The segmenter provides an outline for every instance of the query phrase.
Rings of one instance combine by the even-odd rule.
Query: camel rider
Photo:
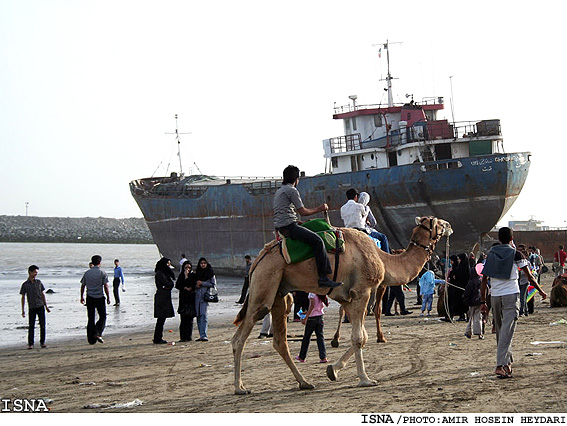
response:
[[[302,241],[310,245],[313,249],[319,277],[318,283],[320,287],[334,288],[341,285],[341,282],[335,282],[327,276],[332,273],[331,267],[323,241],[317,234],[306,228],[299,226],[297,213],[303,216],[308,216],[328,210],[327,204],[323,204],[315,208],[310,209],[305,207],[298,191],[296,187],[299,181],[299,169],[294,166],[290,165],[283,170],[283,184],[277,191],[274,197],[273,205],[274,215],[274,228],[286,237]]]
[[[344,222],[346,228],[353,228],[362,231],[379,241],[381,249],[387,253],[391,253],[388,241],[386,235],[375,230],[366,225],[370,217],[370,225],[374,226],[376,221],[370,209],[367,205],[371,197],[366,192],[358,193],[355,188],[350,188],[346,193],[348,201],[341,208],[341,217]]]

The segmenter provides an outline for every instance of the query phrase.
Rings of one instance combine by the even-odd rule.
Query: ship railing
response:
[[[357,133],[355,134],[350,134],[329,139],[332,153],[340,153],[363,149],[362,148],[361,134]]]
[[[453,140],[460,138],[467,138],[472,139],[483,138],[489,136],[501,136],[501,131],[500,120],[489,120],[460,122],[450,123],[444,119],[438,121],[418,122],[411,126],[406,128],[393,130],[386,136],[375,139],[362,141],[361,133],[350,134],[329,139],[331,153],[335,154],[359,150],[369,148],[383,148],[397,146],[410,143],[430,141]]]
[[[348,104],[334,107],[335,114],[357,111],[358,110],[372,109],[387,108],[389,105],[380,103],[378,104],[364,104],[358,105]],[[430,105],[443,105],[444,101],[443,97],[428,97],[423,99],[417,106]],[[392,106],[397,107],[402,107],[408,103],[397,103]]]

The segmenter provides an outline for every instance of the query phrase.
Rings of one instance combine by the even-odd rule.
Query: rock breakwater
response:
[[[104,218],[76,218],[21,216],[0,216],[0,242],[61,242],[137,244],[154,243],[151,234],[143,218],[128,218],[124,219]]]

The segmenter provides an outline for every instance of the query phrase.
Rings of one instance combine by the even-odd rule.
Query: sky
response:
[[[129,181],[179,170],[175,136],[176,120],[181,137],[182,171],[225,176],[279,176],[286,165],[295,164],[309,175],[324,172],[322,140],[343,135],[342,124],[332,118],[333,106],[349,104],[349,95],[358,95],[358,105],[385,102],[386,55],[378,55],[379,46],[389,40],[395,102],[404,102],[408,93],[417,101],[425,97],[444,96],[446,118],[451,119],[452,104],[456,122],[500,118],[506,152],[532,152],[531,170],[520,197],[502,221],[537,219],[552,227],[566,226],[563,164],[567,150],[561,117],[566,93],[563,62],[565,5],[558,1],[527,2],[381,1],[240,1],[0,0],[0,176],[1,182],[0,215],[26,215],[37,216],[89,217],[143,217],[129,190]]]

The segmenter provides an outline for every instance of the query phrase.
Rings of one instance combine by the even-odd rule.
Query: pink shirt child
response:
[[[312,317],[324,315],[324,310],[325,306],[323,302],[317,295],[313,293],[309,293],[307,298],[312,299],[309,301],[313,304],[313,308],[310,313],[308,317]]]

